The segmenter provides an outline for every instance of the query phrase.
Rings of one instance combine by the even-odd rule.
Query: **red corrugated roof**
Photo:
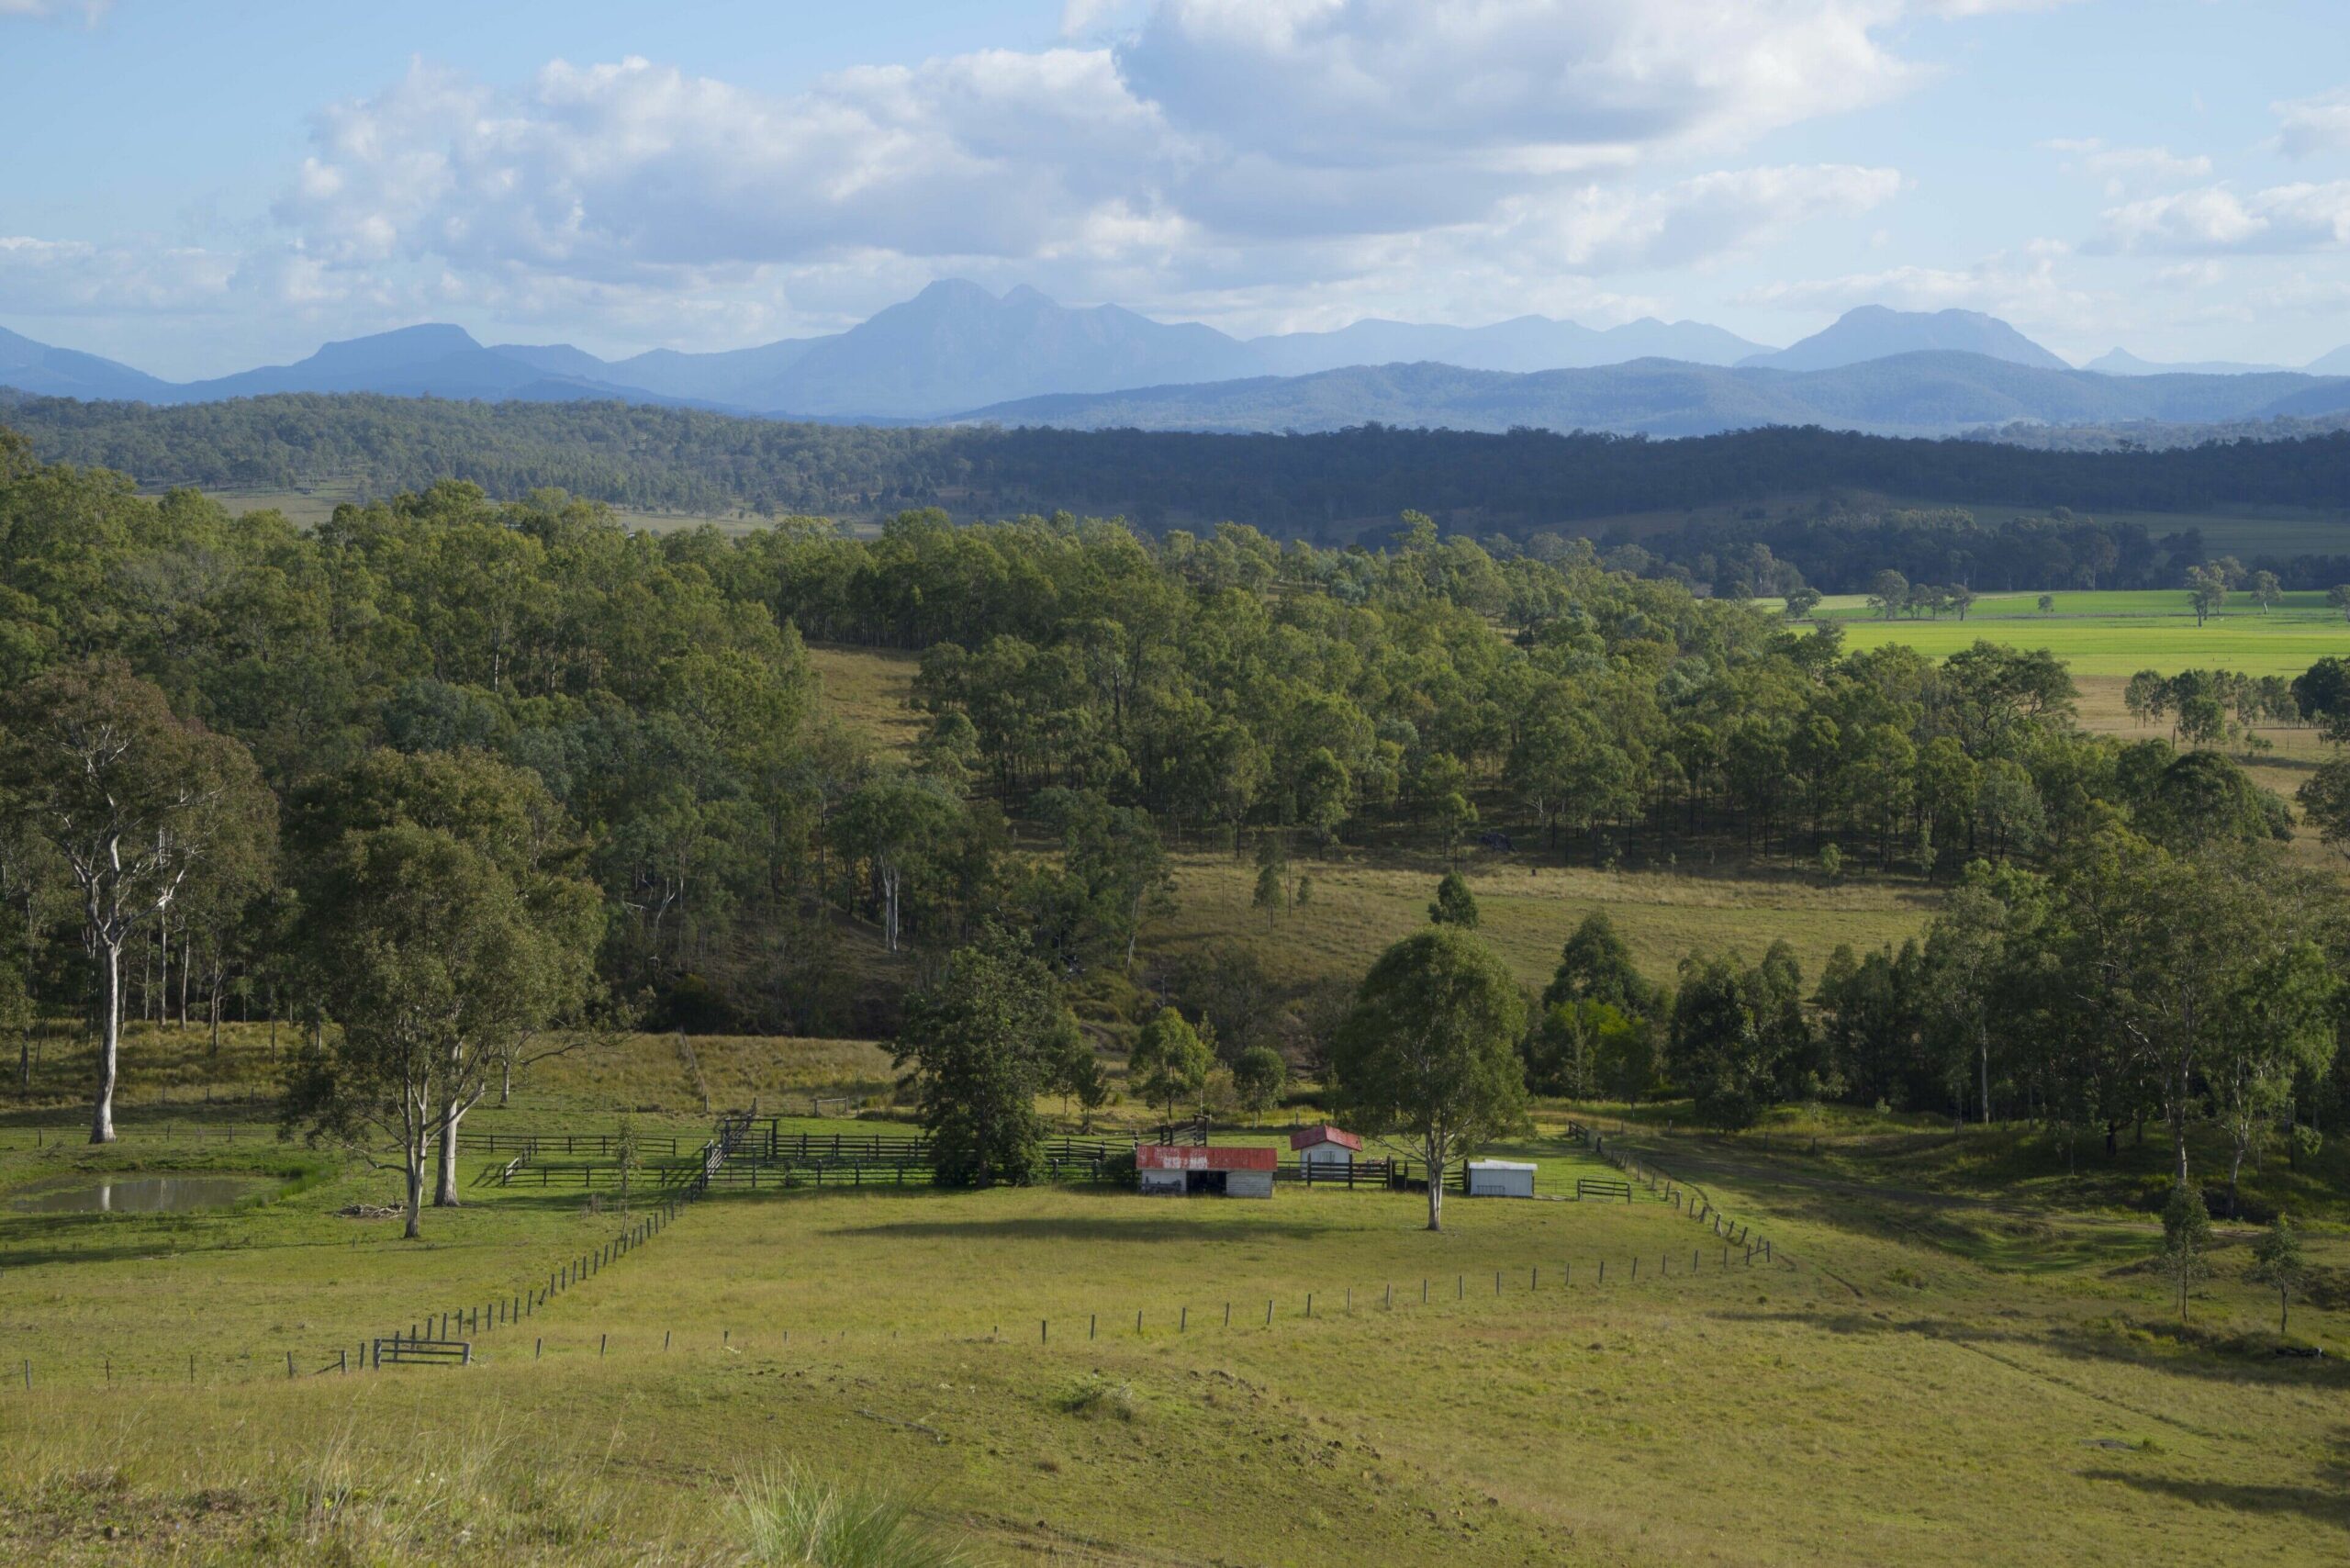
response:
[[[1292,1150],[1301,1150],[1324,1143],[1335,1144],[1360,1153],[1364,1146],[1360,1137],[1331,1125],[1325,1124],[1294,1131],[1291,1136]]]
[[[1136,1153],[1137,1170],[1223,1171],[1242,1170],[1273,1171],[1278,1166],[1278,1150],[1269,1147],[1218,1147],[1146,1145],[1137,1147]]]

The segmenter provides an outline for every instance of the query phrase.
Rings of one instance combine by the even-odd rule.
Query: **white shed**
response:
[[[1363,1147],[1361,1137],[1329,1124],[1321,1124],[1293,1131],[1291,1135],[1291,1148],[1303,1164],[1347,1166],[1360,1154]]]
[[[1472,1160],[1467,1165],[1467,1195],[1530,1198],[1534,1196],[1534,1181],[1537,1166],[1531,1163],[1494,1160]]]

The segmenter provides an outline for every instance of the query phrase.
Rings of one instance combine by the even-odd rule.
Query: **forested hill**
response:
[[[1594,518],[1739,503],[1796,492],[1856,488],[1918,501],[2087,510],[2183,511],[2231,505],[2339,510],[2350,503],[2350,432],[2149,452],[2040,452],[1986,441],[1891,439],[1807,428],[1777,428],[1679,440],[1530,431],[1488,434],[1368,426],[1317,435],[1223,435],[985,428],[883,428],[776,421],[612,403],[476,403],[364,396],[293,395],[173,408],[51,398],[0,398],[0,421],[24,431],[43,459],[118,469],[145,484],[272,487],[342,483],[379,496],[461,477],[509,498],[549,486],[616,505],[701,511],[736,510],[867,518],[934,504],[962,519],[1056,511],[1125,515],[1151,527],[1241,520],[1278,535],[1327,538],[1415,506],[1456,527],[1518,532]]]

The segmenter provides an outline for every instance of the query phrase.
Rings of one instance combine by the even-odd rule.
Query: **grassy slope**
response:
[[[13,1560],[147,1561],[207,1547],[308,1562],[340,1542],[360,1559],[724,1562],[736,1548],[722,1504],[736,1475],[789,1464],[882,1478],[1008,1561],[1312,1562],[1334,1529],[1357,1551],[1444,1562],[2104,1562],[2115,1539],[2156,1543],[2154,1560],[2326,1561],[2350,1525],[2336,1466],[2342,1375],[2333,1365],[2181,1344],[2165,1333],[2150,1218],[2109,1204],[2138,1173],[2067,1184],[2042,1149],[1924,1121],[1788,1113],[1774,1145],[1637,1135],[1778,1243],[1794,1267],[1748,1266],[1667,1204],[1451,1203],[1443,1237],[1423,1233],[1416,1199],[1286,1189],[1270,1204],[1153,1203],[1113,1192],[863,1192],[722,1196],[519,1329],[483,1334],[481,1366],[285,1380],[284,1350],[302,1366],[458,1295],[514,1289],[621,1223],[570,1195],[476,1190],[466,1212],[430,1215],[425,1245],[330,1212],[386,1180],[350,1170],[268,1205],[210,1216],[25,1216],[0,1210],[0,1358],[35,1361],[35,1389],[0,1394],[0,1551]],[[159,1141],[134,1114],[125,1147],[95,1158],[0,1134],[0,1187],[84,1159],[252,1168],[252,1150]],[[2244,1249],[2234,1235],[2196,1310],[2218,1332],[2256,1332],[2272,1308],[2237,1279]],[[2350,1350],[2350,1290],[2296,1309],[2296,1332]],[[765,1043],[806,1082],[861,1066],[837,1044]],[[534,1126],[609,1126],[576,1110],[576,1081],[503,1114]],[[2350,1281],[2350,1247],[2322,1211],[2311,1251]],[[1588,1157],[1538,1142],[1563,1173]]]
[[[1540,852],[1537,836],[1527,834],[1516,853],[1472,851],[1463,869],[1482,905],[1485,934],[1529,982],[1548,980],[1565,935],[1592,910],[1606,909],[1647,969],[1664,980],[1686,954],[1736,946],[1754,957],[1783,936],[1795,946],[1809,973],[1842,941],[1864,947],[1916,934],[1930,915],[1934,896],[1917,886],[1877,879],[1831,887],[1796,874],[1729,871],[1692,860],[1684,874],[1664,871],[1604,872]],[[1338,850],[1328,859],[1302,858],[1296,868],[1313,880],[1309,904],[1271,925],[1251,905],[1256,868],[1224,853],[1181,850],[1176,855],[1179,913],[1172,921],[1145,929],[1144,955],[1162,955],[1214,936],[1263,935],[1268,966],[1277,979],[1358,978],[1382,948],[1425,924],[1427,905],[1447,864],[1426,849],[1385,846]],[[810,649],[828,712],[866,734],[882,751],[903,752],[919,734],[919,718],[908,705],[917,657],[896,652],[820,645]]]

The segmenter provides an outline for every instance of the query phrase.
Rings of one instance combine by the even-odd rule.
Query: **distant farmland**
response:
[[[1815,614],[1840,625],[1854,648],[1900,643],[1939,658],[1982,640],[2053,652],[2080,676],[2125,676],[2148,667],[2170,673],[2191,667],[2225,668],[2254,675],[2297,675],[2328,654],[2350,655],[2350,626],[2319,591],[2293,592],[2266,614],[2240,595],[2205,625],[2197,626],[2184,589],[2111,592],[2057,592],[2053,613],[2038,610],[2036,593],[1986,596],[1977,600],[1964,622],[1948,613],[1938,619],[1899,617],[1889,621],[1872,612],[1861,596],[1838,596],[1824,601]]]

